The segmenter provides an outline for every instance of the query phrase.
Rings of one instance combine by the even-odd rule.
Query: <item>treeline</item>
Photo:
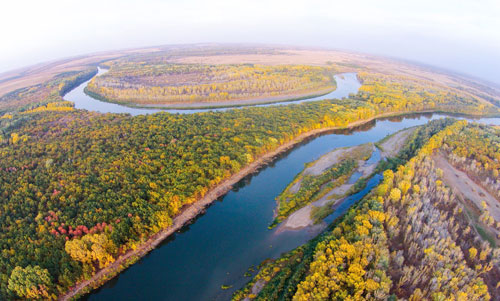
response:
[[[53,111],[70,111],[74,110],[74,103],[69,101],[62,101],[58,102],[52,102],[45,104],[47,105],[42,105],[30,110],[27,110],[20,113],[25,114],[40,112]]]
[[[20,112],[33,110],[40,106],[45,106],[50,103],[63,102],[63,95],[83,82],[91,78],[98,72],[95,66],[82,71],[72,71],[59,74],[50,80],[41,84],[19,89],[4,95],[0,97],[0,116],[16,112]]]
[[[464,194],[463,198],[463,202],[474,227],[481,236],[490,243],[493,247],[497,247],[500,242],[500,180],[499,176],[500,168],[500,128],[496,128],[479,124],[472,124],[463,129],[462,131],[446,137],[440,150],[440,154],[452,165],[457,169],[465,172],[469,181],[481,187],[472,187],[473,191],[478,194],[470,198],[470,194]]]
[[[132,117],[125,115],[100,114],[80,111],[32,113],[20,126],[3,131],[0,147],[0,225],[2,229],[0,233],[0,294],[6,298],[27,297],[8,287],[15,268],[38,267],[49,275],[52,284],[42,291],[56,295],[66,290],[76,282],[89,277],[129,249],[133,248],[153,234],[169,226],[172,219],[184,205],[195,202],[211,188],[258,157],[302,133],[327,126],[344,126],[359,119],[374,116],[367,103],[344,100],[268,108],[257,108],[186,115],[159,114]],[[12,122],[28,115],[14,115]],[[90,250],[101,250],[97,254]]]
[[[435,110],[448,111],[452,110],[457,113],[469,114],[470,115],[495,114],[499,110],[491,104],[477,97],[462,91],[454,90],[450,87],[439,85],[427,80],[421,80],[411,77],[391,75],[369,72],[361,72],[357,75],[363,83],[356,98],[363,100],[375,105],[382,111],[386,111],[395,112],[409,110]]]
[[[353,122],[374,117],[385,109],[367,101],[353,100],[327,100],[294,105],[178,115],[163,113],[144,116],[101,114],[80,111],[56,112],[34,112],[30,114],[14,114],[0,120],[2,126],[0,130],[0,248],[0,295],[7,299],[18,297],[53,297],[65,291],[77,282],[90,277],[99,269],[108,265],[126,251],[132,249],[152,235],[169,226],[182,207],[196,201],[210,189],[260,156],[305,132],[326,127],[343,127]],[[476,111],[477,103],[457,103]],[[19,282],[18,279],[29,279],[33,282]]]
[[[387,169],[391,169],[394,171],[401,165],[403,165],[417,154],[421,147],[433,136],[448,126],[454,123],[456,120],[452,118],[444,118],[429,122],[424,126],[420,126],[415,129],[406,140],[405,144],[401,148],[398,154],[394,157],[389,157],[384,160],[380,161],[376,169],[376,172],[382,172]]]
[[[347,159],[329,168],[325,171],[318,175],[305,175],[300,179],[298,191],[291,193],[289,189],[280,194],[277,198],[279,202],[277,216],[273,224],[279,223],[295,211],[314,201],[314,199],[320,191],[328,191],[342,184],[354,170],[357,166],[357,162],[352,159]],[[330,187],[323,187],[326,185]]]
[[[455,194],[442,183],[442,171],[435,168],[430,156],[441,148],[446,137],[453,133],[458,134],[467,126],[466,122],[459,121],[433,136],[416,157],[412,159],[404,166],[399,167],[396,173],[384,175],[384,183],[378,187],[377,194],[384,200],[384,209],[388,216],[385,229],[389,236],[390,266],[389,270],[393,281],[392,291],[398,298],[437,299],[447,298],[474,300],[478,299],[485,300],[490,298],[490,293],[497,296],[496,283],[488,288],[486,283],[496,278],[497,271],[492,268],[497,265],[498,256],[494,254],[488,243],[482,241],[476,232],[471,229],[470,222]],[[471,255],[471,249],[483,252],[479,259]]]
[[[274,66],[249,64],[229,65],[179,64],[167,64],[135,62],[118,62],[113,63],[109,72],[92,80],[85,90],[107,100],[119,102],[145,104],[151,104],[193,102],[210,102],[292,95],[298,95],[306,93],[323,92],[336,87],[332,77],[333,70],[329,68],[303,65],[280,65]]]
[[[451,190],[442,183],[442,171],[435,168],[431,155],[441,150],[448,139],[476,127],[459,120],[431,137],[408,162],[398,167],[395,172],[389,169],[384,172],[384,180],[356,206],[331,226],[330,230],[303,246],[264,266],[256,277],[243,289],[234,294],[233,299],[238,300],[245,298],[264,300],[342,300],[350,299],[367,300],[408,299],[413,300],[431,299],[436,300],[488,300],[499,295],[498,275],[499,249],[493,250],[488,242],[483,241],[473,228],[462,204]],[[258,283],[262,288],[258,294],[252,294],[252,289]]]
[[[465,129],[458,135],[452,135],[446,138],[444,152],[452,164],[458,168],[465,171],[468,175],[472,175],[478,182],[496,198],[500,198],[500,129],[481,125],[471,125]]]

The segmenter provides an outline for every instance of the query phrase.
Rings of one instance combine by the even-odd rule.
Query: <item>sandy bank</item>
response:
[[[381,155],[385,158],[390,157],[395,157],[400,151],[402,147],[410,135],[417,128],[415,127],[402,130],[394,134],[380,144],[380,147],[382,151]]]
[[[219,197],[225,194],[237,183],[245,177],[254,173],[260,168],[266,165],[276,157],[292,148],[307,139],[313,137],[339,129],[352,128],[365,124],[377,119],[381,118],[411,114],[411,112],[406,113],[385,113],[368,119],[355,121],[346,127],[332,127],[314,130],[301,134],[290,141],[280,146],[275,150],[265,154],[213,188],[202,198],[198,201],[182,209],[181,213],[173,219],[173,224],[169,227],[152,236],[134,250],[130,250],[121,256],[113,263],[107,267],[99,271],[91,278],[79,283],[60,296],[58,300],[69,300],[74,297],[86,292],[90,288],[95,289],[124,269],[127,262],[136,258],[140,258],[152,250],[165,239],[193,219],[199,214],[204,211],[206,207]]]
[[[311,217],[311,213],[313,206],[318,207],[325,206],[327,203],[332,202],[332,206],[337,205],[342,202],[345,198],[344,196],[347,192],[355,183],[345,183],[333,189],[317,200],[301,208],[293,213],[281,223],[277,232],[281,232],[287,230],[296,230],[311,226],[315,223]],[[320,166],[327,166],[323,171],[337,162],[345,156],[342,155],[347,153],[360,146],[352,146],[354,147],[336,149],[323,156],[318,160],[317,160],[313,166],[308,167],[308,169],[313,168],[317,168],[317,164],[321,162]],[[362,177],[367,177],[373,172],[379,161],[372,163],[368,163],[367,161],[359,160],[358,163],[358,167],[353,173],[360,172]],[[307,169],[304,172],[305,175]],[[335,196],[341,196],[336,198]],[[318,173],[321,174],[322,171]]]

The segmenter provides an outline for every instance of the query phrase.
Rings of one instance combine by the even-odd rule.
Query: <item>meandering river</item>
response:
[[[84,90],[90,80],[84,82],[69,92],[64,97],[64,99],[75,103],[75,108],[104,113],[129,113],[132,115],[138,115],[156,113],[161,111],[165,112],[187,114],[209,111],[223,111],[237,108],[198,109],[154,109],[131,107],[119,104],[107,102],[95,99],[85,93]],[[250,106],[269,106],[286,105],[292,103],[297,103],[322,100],[325,99],[340,99],[348,96],[352,93],[356,93],[361,85],[359,82],[355,73],[345,73],[334,76],[337,86],[335,90],[325,95],[292,101],[287,101],[269,104],[256,104]],[[98,68],[97,77],[108,71],[106,69]]]
[[[231,191],[214,203],[192,223],[170,237],[157,248],[112,280],[85,298],[93,300],[227,300],[235,290],[241,287],[249,280],[244,274],[250,266],[256,266],[268,258],[274,258],[304,243],[317,234],[311,229],[278,232],[276,228],[272,230],[267,229],[273,218],[273,211],[276,205],[275,198],[303,168],[305,164],[336,148],[378,141],[386,136],[404,128],[424,124],[430,120],[445,117],[437,114],[420,114],[403,117],[398,117],[375,121],[355,129],[338,131],[307,140],[255,174],[244,179]],[[103,112],[139,114],[155,113],[161,110],[133,108],[96,100],[82,93],[86,82],[65,95],[65,99],[75,102],[77,108]],[[351,93],[355,93],[359,87],[355,74],[345,74],[336,78],[338,89],[330,94],[304,101],[346,97]],[[379,175],[369,181],[366,189],[346,199],[327,220],[331,221],[342,214],[355,202],[361,198],[381,180]],[[166,110],[175,113],[192,113],[206,110]],[[481,122],[500,124],[500,119],[480,119]],[[230,289],[222,290],[221,285],[230,285]]]

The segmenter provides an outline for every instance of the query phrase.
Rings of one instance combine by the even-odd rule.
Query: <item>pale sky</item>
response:
[[[477,76],[500,84],[500,0],[420,0],[416,1],[392,0],[303,0],[253,0],[249,1],[229,0],[202,1],[198,0],[83,0],[4,0],[0,7],[0,72],[49,60],[106,50],[169,44],[217,42],[222,43],[267,43],[336,48],[409,59]]]

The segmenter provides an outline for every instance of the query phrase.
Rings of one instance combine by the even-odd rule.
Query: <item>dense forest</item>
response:
[[[56,286],[47,291],[54,292],[65,289],[83,277],[88,277],[110,261],[109,256],[115,258],[149,236],[167,227],[183,205],[192,203],[215,185],[263,153],[275,148],[300,133],[324,126],[324,111],[342,127],[371,112],[365,103],[348,101],[322,103],[267,109],[263,108],[185,115],[160,114],[132,117],[125,115],[104,115],[79,111],[35,113],[18,128],[10,127],[4,132],[0,149],[1,183],[2,189],[0,223],[2,227],[0,238],[3,253],[10,256],[1,258],[2,295],[13,294],[6,286],[15,266],[25,267],[33,263],[49,271]],[[99,247],[104,252],[97,256],[83,250]],[[341,112],[328,111],[332,106],[343,108]],[[73,251],[78,245],[85,256]],[[18,237],[30,237],[19,241]]]
[[[240,300],[244,298],[264,300],[347,300],[378,300],[397,299],[420,300],[424,299],[443,300],[488,300],[499,296],[499,259],[500,251],[495,244],[484,239],[468,213],[467,204],[445,183],[444,172],[435,166],[435,157],[442,152],[451,153],[469,145],[465,139],[473,138],[474,149],[492,141],[494,146],[480,152],[484,161],[495,160],[498,153],[489,152],[497,147],[500,131],[494,128],[464,122],[434,121],[420,129],[421,133],[436,133],[424,139],[411,139],[414,146],[401,151],[400,159],[412,154],[404,164],[383,171],[383,181],[376,188],[345,215],[332,224],[330,229],[308,243],[263,266],[251,282],[243,289],[234,294],[233,299]],[[471,152],[466,160],[477,160],[470,157]]]
[[[134,117],[124,114],[103,114],[74,110],[71,104],[63,101],[61,96],[69,87],[95,73],[94,69],[82,73],[67,74],[47,84],[42,90],[18,91],[3,98],[7,103],[39,92],[35,102],[28,102],[15,112],[11,110],[0,118],[0,236],[0,295],[5,298],[55,298],[79,281],[89,278],[98,270],[108,265],[129,250],[134,249],[152,235],[168,227],[183,206],[193,203],[222,181],[262,155],[304,133],[317,129],[347,126],[351,123],[375,117],[379,115],[430,110],[481,115],[498,114],[498,109],[477,99],[454,94],[425,90],[418,99],[399,81],[380,80],[375,76],[362,75],[364,85],[371,87],[361,91],[354,99],[330,100],[277,107],[240,109],[223,112],[210,112],[187,115],[177,115],[165,113]],[[380,102],[377,97],[384,93],[390,94]],[[411,86],[417,91],[423,87]]]
[[[275,66],[247,64],[233,65],[174,64],[119,62],[110,63],[110,71],[92,80],[86,89],[87,93],[115,102],[142,104],[156,104],[223,101],[282,96],[298,96],[320,92],[324,93],[335,88],[335,84],[332,77],[332,68],[302,65],[279,65]]]
[[[356,98],[366,101],[377,106],[380,110],[385,111],[418,110],[424,110],[432,108],[444,111],[453,111],[457,113],[474,114],[489,110],[492,104],[474,95],[429,81],[407,76],[382,74],[374,72],[363,72],[358,72],[358,76],[363,84],[360,89]],[[472,105],[475,108],[470,112]]]

